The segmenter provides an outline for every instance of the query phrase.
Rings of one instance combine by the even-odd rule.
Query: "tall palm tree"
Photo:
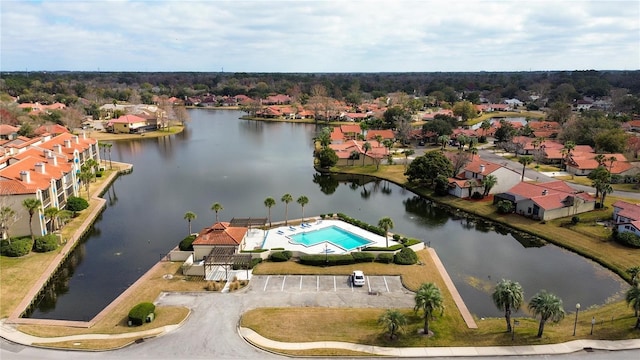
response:
[[[112,169],[111,151],[111,149],[113,145],[112,143],[106,143],[106,149],[108,150],[108,154],[109,160],[110,169]]]
[[[102,150],[102,159],[101,159],[104,164],[106,164],[106,143],[98,143],[99,148]]]
[[[565,169],[566,171],[566,167],[568,160],[571,156],[573,150],[575,149],[576,145],[575,143],[571,141],[566,141],[561,151],[561,152],[564,156],[564,163]]]
[[[484,187],[484,192],[483,196],[488,196],[492,188],[496,185],[498,181],[496,176],[492,175],[487,175],[482,179],[481,183]]]
[[[211,210],[213,210],[215,212],[216,220],[216,224],[218,221],[218,213],[224,209],[222,205],[219,203],[217,202],[212,205]]]
[[[388,240],[388,231],[394,227],[394,225],[393,220],[389,217],[384,217],[380,219],[378,223],[378,227],[382,228],[385,232],[386,247],[388,248],[389,247]]]
[[[557,322],[563,319],[565,315],[562,300],[554,294],[550,293],[545,290],[542,290],[535,295],[529,302],[528,309],[536,316],[540,315],[540,322],[537,337],[542,338],[545,323],[550,320]]]
[[[469,151],[470,151],[472,155],[471,160],[472,162],[474,158],[478,153],[478,148],[474,146],[472,146]]]
[[[626,269],[626,271],[631,277],[631,281],[632,285],[637,285],[639,284],[640,276],[640,266],[636,266],[634,267],[633,267]]]
[[[378,145],[378,147],[383,146],[381,145],[383,141],[383,136],[379,134],[375,136],[375,140],[377,141]]]
[[[487,137],[486,136],[486,132],[491,128],[491,122],[487,119],[482,122],[480,127],[483,131],[483,136]]]
[[[507,332],[511,332],[511,311],[518,311],[524,302],[523,295],[523,289],[519,283],[508,280],[502,279],[496,286],[492,295],[492,299],[497,308],[505,311],[505,318],[507,326]]]
[[[433,317],[433,313],[438,310],[444,311],[444,303],[442,295],[438,287],[433,283],[423,283],[415,295],[415,303],[414,312],[422,311],[424,320],[424,326],[423,330],[425,335],[429,335],[429,320]]]
[[[606,157],[604,154],[598,154],[594,157],[594,161],[595,160],[598,162],[599,166],[604,166],[604,164]]]
[[[603,208],[604,206],[604,202],[607,194],[612,193],[614,190],[611,184],[609,183],[603,183],[600,189],[601,197],[601,204]]]
[[[191,235],[192,233],[191,221],[196,219],[197,217],[197,216],[194,212],[190,211],[187,211],[184,215],[184,219],[188,221],[188,235]]]
[[[378,318],[378,323],[383,326],[389,332],[389,337],[392,341],[396,337],[396,333],[400,331],[402,327],[407,324],[407,320],[403,313],[398,310],[392,309],[388,309]]]
[[[302,195],[296,200],[299,205],[301,205],[302,213],[302,222],[304,222],[304,206],[309,203],[309,200],[307,196],[303,195]]]
[[[288,203],[292,202],[293,200],[292,194],[286,193],[281,197],[281,201],[285,203],[285,225],[288,225]]]
[[[7,238],[10,244],[9,227],[10,225],[15,222],[15,211],[11,207],[5,206],[0,209],[0,240]]]
[[[55,221],[60,211],[57,207],[49,207],[44,210],[44,215],[49,221],[49,231],[52,232],[56,230]]]
[[[79,180],[85,185],[85,187],[87,194],[87,200],[91,199],[90,198],[90,184],[92,180],[94,175],[93,174],[90,170],[83,166],[83,168],[81,171],[78,175]]]
[[[441,150],[443,150],[446,148],[446,144],[450,141],[450,137],[446,135],[442,135],[437,138],[438,143],[441,144]]]
[[[402,153],[405,157],[405,170],[407,169],[408,163],[408,157],[415,154],[415,151],[411,149],[407,149],[402,152]]]
[[[267,197],[264,201],[264,205],[268,208],[269,226],[271,227],[272,226],[271,217],[271,207],[272,207],[276,204],[275,200],[271,197]]]
[[[32,226],[32,220],[35,213],[42,205],[42,203],[39,199],[33,198],[28,198],[24,200],[23,200],[22,204],[24,208],[28,211],[29,217],[29,225],[31,238],[34,243],[35,241]]]
[[[477,186],[477,180],[475,179],[469,179],[465,181],[464,185],[467,186],[468,186],[468,197],[471,198],[472,196],[472,192],[474,187]]]
[[[523,165],[522,175],[521,177],[521,181],[524,181],[524,178],[526,167],[533,162],[533,157],[529,155],[523,155],[525,156],[521,156],[518,160],[519,163]]]
[[[363,153],[364,151],[363,162],[363,167],[365,162],[366,156],[366,154],[370,151],[372,147],[370,143],[369,142],[365,142],[362,147]]]

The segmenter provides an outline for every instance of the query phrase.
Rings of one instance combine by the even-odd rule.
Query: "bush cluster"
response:
[[[400,252],[396,253],[393,260],[395,264],[402,265],[411,265],[416,263],[418,259],[417,255],[411,248],[405,247]]]
[[[19,238],[11,240],[12,241],[4,240],[0,241],[0,252],[3,256],[12,257],[20,257],[26,255],[30,252],[32,247],[32,243],[30,238],[26,237],[27,238]]]
[[[364,248],[364,250],[369,251],[395,251],[403,248],[406,245],[401,244],[397,244],[389,247],[375,247],[373,246]]]
[[[276,262],[284,262],[289,260],[292,256],[292,252],[290,251],[278,251],[280,252],[275,252],[270,255],[270,260]]]
[[[256,265],[262,262],[262,258],[252,258],[250,263],[249,266],[250,269],[254,268]],[[235,262],[232,266],[233,270],[236,270],[245,269],[239,265],[241,264],[235,264]]]
[[[186,237],[179,243],[179,247],[180,251],[193,251],[193,248],[192,244],[196,238],[196,235],[190,235]]]
[[[139,326],[145,323],[147,318],[150,314],[154,314],[155,308],[155,304],[148,302],[144,302],[138,304],[131,309],[128,315],[128,320],[134,325]]]
[[[363,229],[381,236],[385,236],[386,234],[385,230],[380,228],[350,217],[342,213],[338,213],[337,215],[339,219],[352,225],[359,227]]]
[[[380,253],[377,258],[376,261],[382,263],[389,264],[393,262],[394,258],[394,254],[390,253]]]
[[[300,258],[300,263],[305,265],[318,266],[324,266],[345,265],[354,264],[356,259],[350,254],[312,254],[310,255],[302,255]]]
[[[375,254],[367,252],[352,252],[351,255],[356,263],[369,262],[373,262],[376,258]]]
[[[73,213],[75,217],[75,213],[83,210],[89,207],[89,203],[84,199],[80,197],[71,196],[67,199],[67,203],[65,209],[73,212]]]
[[[403,241],[403,245],[406,247],[408,247],[422,242],[421,240],[410,238],[412,239],[407,239]]]
[[[613,235],[615,241],[625,246],[631,247],[634,248],[640,248],[640,236],[634,234],[629,232],[615,232]]]
[[[37,252],[43,253],[52,251],[58,248],[58,238],[55,234],[51,234],[51,233],[37,238],[36,237],[33,249],[36,253]]]

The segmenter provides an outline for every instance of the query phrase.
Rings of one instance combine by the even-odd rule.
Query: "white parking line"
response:
[[[302,288],[303,276],[300,276],[300,280],[299,289],[302,290]]]
[[[383,278],[387,292],[391,292],[389,290],[388,284],[386,279],[387,278],[383,276]]]
[[[317,276],[317,289],[315,290],[319,291],[319,276]]]
[[[368,291],[371,292],[371,285],[369,279],[369,277],[366,277],[367,281]]]
[[[284,291],[284,288],[286,280],[286,276],[284,276],[281,287],[281,291]]]
[[[267,278],[265,282],[265,284],[263,290],[264,291],[266,291],[267,286],[270,278],[270,276],[267,276]]]
[[[336,282],[336,278],[335,276],[333,277],[334,283],[334,292],[338,291],[337,290]]]

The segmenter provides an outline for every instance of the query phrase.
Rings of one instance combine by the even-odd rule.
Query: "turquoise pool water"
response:
[[[304,233],[292,235],[291,239],[296,242],[305,246],[312,246],[326,241],[346,250],[347,252],[363,246],[371,244],[372,242],[359,236],[335,226],[328,227]]]

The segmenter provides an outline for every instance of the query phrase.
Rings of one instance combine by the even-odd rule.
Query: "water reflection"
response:
[[[410,214],[415,215],[420,223],[428,226],[431,228],[443,226],[450,220],[450,216],[444,208],[440,208],[437,203],[434,203],[424,198],[417,196],[413,196],[403,201],[405,211]]]

